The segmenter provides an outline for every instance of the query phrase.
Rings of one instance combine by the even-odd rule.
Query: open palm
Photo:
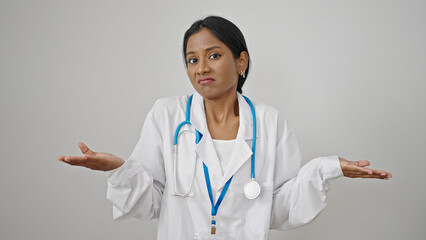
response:
[[[84,143],[80,142],[79,141],[78,145],[80,149],[83,154],[82,156],[58,156],[57,159],[71,165],[81,166],[95,170],[107,171],[115,169],[119,167],[124,163],[123,159],[110,153],[94,152],[87,147]]]
[[[374,178],[383,179],[387,180],[392,177],[392,174],[383,170],[379,170],[367,168],[366,167],[370,165],[370,162],[368,161],[363,160],[359,161],[349,161],[343,158],[339,158],[340,166],[341,164],[342,171],[345,177],[356,178]]]

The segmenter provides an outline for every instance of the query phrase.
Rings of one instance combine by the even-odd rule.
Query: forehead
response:
[[[190,36],[187,43],[187,53],[190,52],[204,51],[205,49],[213,46],[218,46],[222,48],[228,48],[224,43],[214,36],[214,34],[209,30],[205,28],[204,28]]]

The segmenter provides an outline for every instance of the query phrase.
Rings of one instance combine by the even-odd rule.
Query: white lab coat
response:
[[[157,240],[183,240],[194,239],[194,233],[211,231],[211,207],[204,176],[202,162],[206,164],[209,170],[213,196],[216,201],[227,180],[234,176],[216,216],[217,233],[224,232],[231,233],[235,239],[254,240],[267,239],[269,229],[287,230],[308,223],[313,220],[326,205],[327,181],[343,175],[337,156],[315,158],[302,167],[301,155],[292,129],[288,128],[286,120],[273,108],[265,104],[253,102],[256,111],[257,131],[255,173],[262,190],[257,199],[249,200],[243,194],[243,186],[250,180],[253,131],[252,116],[250,107],[241,94],[237,93],[238,97],[240,124],[236,140],[227,169],[223,172],[207,127],[202,96],[195,92],[190,113],[192,127],[185,125],[185,129],[191,130],[195,127],[204,136],[196,146],[193,134],[184,134],[179,140],[179,152],[177,182],[178,193],[184,193],[190,186],[193,167],[196,162],[195,174],[192,189],[193,197],[181,198],[171,195],[175,192],[173,169],[173,136],[178,125],[184,120],[188,96],[172,97],[157,100],[153,107],[147,115],[139,139],[133,152],[123,165],[117,169],[106,172],[108,183],[107,198],[113,203],[113,219],[137,218],[143,220],[158,219],[158,227]]]

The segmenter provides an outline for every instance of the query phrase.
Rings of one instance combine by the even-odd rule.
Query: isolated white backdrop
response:
[[[395,177],[389,181],[341,179],[332,181],[327,207],[314,222],[304,227],[286,232],[271,231],[269,239],[396,239],[421,239],[426,235],[425,224],[426,220],[424,176],[426,150],[426,1],[261,1],[95,1],[31,1],[1,0],[0,5],[0,182],[0,239],[155,239],[155,222],[130,221],[112,222],[112,207],[106,199],[106,182],[103,173],[68,166],[56,160],[57,155],[79,155],[77,141],[83,141],[95,151],[109,152],[127,159],[136,144],[145,115],[157,98],[192,93],[193,89],[187,78],[181,55],[182,35],[193,21],[213,13],[230,19],[244,32],[252,58],[252,70],[243,91],[250,98],[273,105],[284,114],[295,131],[306,162],[319,155],[337,154],[352,160],[369,159],[374,167],[391,171]]]

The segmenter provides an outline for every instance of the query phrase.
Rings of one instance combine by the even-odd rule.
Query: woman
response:
[[[288,127],[285,119],[274,108],[258,102],[254,103],[242,96],[242,87],[249,73],[250,56],[243,35],[233,23],[221,17],[211,16],[193,23],[184,36],[183,53],[189,78],[196,91],[194,95],[159,99],[147,115],[138,143],[128,160],[106,153],[95,153],[82,143],[78,143],[84,156],[59,156],[58,159],[69,164],[105,171],[108,179],[108,190],[107,197],[113,204],[113,219],[124,219],[133,217],[144,220],[158,218],[158,239],[212,239],[214,235],[223,235],[230,239],[266,239],[269,229],[287,230],[308,223],[324,208],[328,181],[339,176],[387,179],[393,176],[385,171],[368,169],[369,161],[349,161],[336,156],[315,158],[302,167],[300,154],[293,131]],[[186,119],[192,124],[180,123]]]

